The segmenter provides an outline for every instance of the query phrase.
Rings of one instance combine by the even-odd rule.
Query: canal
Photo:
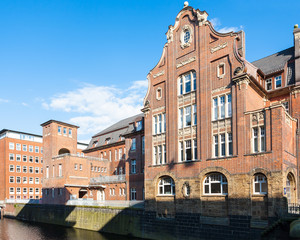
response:
[[[0,239],[3,240],[65,240],[123,240],[136,239],[138,238],[126,237],[120,235],[107,234],[79,229],[72,228],[68,228],[56,225],[44,224],[25,222],[13,219],[3,218],[0,221]]]

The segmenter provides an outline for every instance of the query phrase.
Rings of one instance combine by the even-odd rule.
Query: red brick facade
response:
[[[300,51],[297,40],[294,47],[252,63],[245,60],[245,38],[243,32],[218,33],[207,19],[207,13],[186,6],[177,16],[174,26],[170,26],[166,34],[168,42],[164,46],[162,56],[158,63],[148,74],[149,88],[144,101],[145,127],[145,188],[146,210],[153,211],[160,217],[171,217],[180,212],[200,213],[204,216],[214,216],[225,217],[231,215],[245,215],[264,219],[275,216],[285,202],[294,203],[298,202],[297,186],[298,186],[297,130],[299,118],[299,90],[300,77],[297,71],[300,67],[299,60],[294,58]],[[300,29],[294,29],[294,39],[300,39]],[[234,207],[229,203],[235,203]]]

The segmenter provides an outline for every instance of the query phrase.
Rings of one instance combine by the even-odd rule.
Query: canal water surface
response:
[[[40,224],[28,222],[25,222],[13,219],[2,218],[0,221],[0,239],[3,240],[123,240],[136,239],[138,238],[126,237],[120,235],[104,234],[97,232],[78,229],[72,228],[68,228],[56,225],[44,224]]]

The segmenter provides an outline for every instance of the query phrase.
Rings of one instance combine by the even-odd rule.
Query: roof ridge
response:
[[[290,47],[280,51],[274,53],[264,57],[251,62],[253,65],[253,63],[261,60],[269,57],[284,51],[294,48],[294,46],[293,46],[291,47]]]

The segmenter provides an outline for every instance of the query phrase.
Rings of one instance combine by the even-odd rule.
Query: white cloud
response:
[[[0,98],[0,103],[8,103],[9,101],[10,100]]]
[[[88,134],[92,135],[98,132],[122,119],[139,113],[143,103],[143,99],[146,93],[148,84],[146,80],[133,82],[128,88],[123,89],[110,86],[98,86],[89,84],[85,84],[82,88],[59,94],[51,98],[48,102],[44,101],[42,105],[45,109],[50,110],[61,111],[71,113],[73,117],[70,118],[68,122],[80,126],[78,133],[81,134]]]
[[[21,104],[26,107],[28,107],[28,104],[24,102],[21,103]]]
[[[234,27],[222,27],[221,29],[221,22],[218,18],[214,18],[210,20],[209,20],[212,24],[216,31],[220,32],[221,33],[227,33],[232,31],[235,32],[239,31],[244,28],[242,27],[244,26]]]

